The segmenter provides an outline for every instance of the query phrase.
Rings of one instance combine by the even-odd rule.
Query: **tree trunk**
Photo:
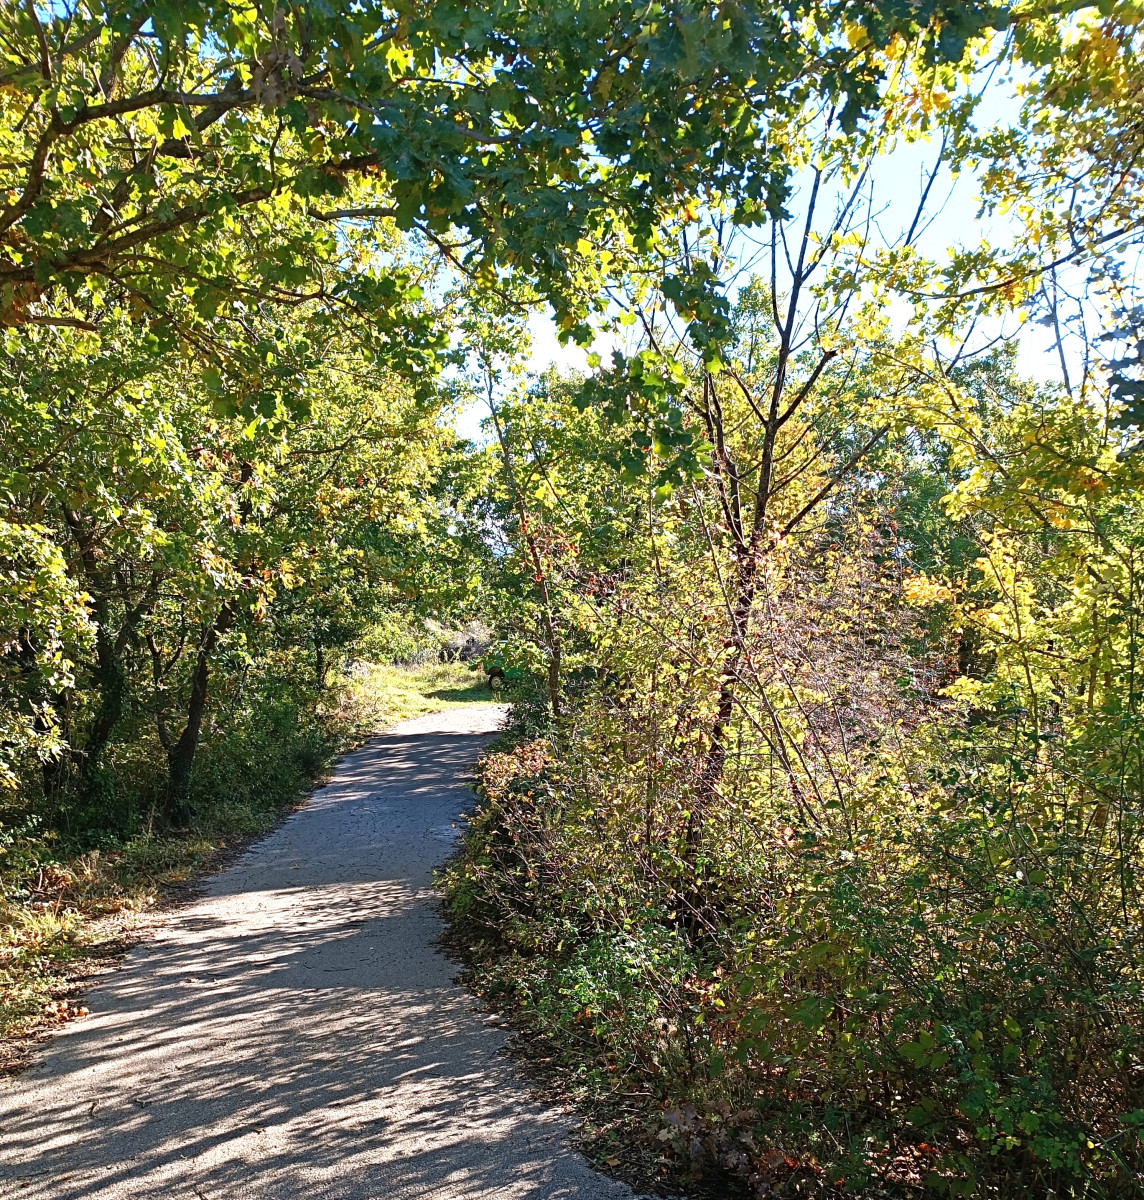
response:
[[[226,602],[200,642],[193,671],[186,724],[180,736],[168,750],[168,811],[175,823],[184,827],[189,824],[193,814],[189,801],[193,764],[199,741],[202,722],[207,704],[210,657],[219,639],[233,624],[234,612],[230,602]]]
[[[547,681],[550,705],[554,718],[558,718],[561,714],[561,701],[560,692],[562,653],[559,640],[554,635],[550,640],[550,651]]]
[[[81,796],[86,800],[91,798],[98,764],[123,713],[127,682],[117,644],[109,629],[109,607],[105,601],[98,601],[95,607],[96,633],[96,666],[94,678],[99,691],[99,705],[84,745],[81,762],[79,783]]]
[[[547,686],[548,697],[553,717],[557,719],[561,716],[561,691],[562,645],[559,631],[553,618],[553,611],[542,554],[530,527],[527,508],[517,481],[510,448],[493,401],[491,382],[489,386],[488,402],[494,425],[501,447],[505,471],[512,493],[523,537],[527,545],[534,569],[534,576],[541,593],[541,618],[548,655]]]
[[[325,690],[329,666],[323,646],[319,640],[315,638],[315,668],[316,690],[320,693]]]
[[[730,611],[731,628],[724,649],[719,702],[711,728],[709,746],[686,831],[685,861],[694,872],[702,831],[702,821],[713,804],[726,767],[726,738],[732,717],[740,671],[747,652],[752,611],[757,596],[759,565],[774,544],[766,526],[772,507],[775,458],[780,430],[804,399],[826,365],[835,357],[835,351],[827,351],[791,406],[780,414],[782,368],[763,431],[763,445],[749,538],[745,538],[742,510],[739,500],[740,477],[725,448],[722,413],[713,386],[707,391],[707,426],[716,449],[715,469],[719,480],[729,479],[731,484],[725,507],[737,552],[736,588]],[[776,533],[778,541],[788,535],[830,496],[838,484],[877,444],[890,428],[884,423]],[[782,732],[776,723],[776,748],[782,744]]]
[[[715,449],[715,468],[723,496],[724,508],[736,553],[735,589],[729,612],[730,628],[724,646],[724,658],[720,674],[719,700],[710,731],[708,749],[688,817],[685,833],[684,859],[690,873],[694,875],[702,833],[703,821],[713,805],[725,771],[727,733],[731,723],[740,668],[747,649],[751,615],[756,596],[759,561],[763,553],[766,522],[770,501],[776,444],[781,423],[779,415],[780,387],[776,387],[763,431],[763,446],[749,536],[745,532],[741,492],[742,478],[726,447],[722,407],[714,383],[705,377],[704,404],[707,428]]]
[[[99,763],[123,714],[130,683],[123,665],[124,651],[143,617],[151,610],[159,584],[159,572],[152,570],[149,585],[135,605],[130,605],[122,578],[118,590],[124,606],[123,622],[117,633],[113,634],[111,627],[112,599],[116,592],[116,575],[111,569],[101,569],[90,529],[85,524],[81,513],[64,506],[63,516],[79,552],[79,563],[90,592],[95,597],[93,614],[96,627],[96,661],[93,675],[99,694],[99,704],[82,750],[72,749],[68,752],[73,760],[79,760],[79,792],[84,801],[91,798]],[[61,782],[67,770],[60,770],[56,775]]]

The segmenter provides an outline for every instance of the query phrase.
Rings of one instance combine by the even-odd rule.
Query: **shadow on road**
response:
[[[631,1194],[596,1174],[563,1144],[563,1122],[531,1099],[499,1052],[504,1035],[485,1026],[432,942],[440,929],[431,894],[431,868],[446,856],[466,795],[467,773],[499,711],[485,706],[411,721],[345,759],[328,787],[230,870],[212,880],[203,899],[181,912],[86,1000],[93,1015],[58,1035],[28,1074],[0,1086],[0,1195],[61,1200],[168,1197],[231,1198],[546,1197],[582,1200]]]

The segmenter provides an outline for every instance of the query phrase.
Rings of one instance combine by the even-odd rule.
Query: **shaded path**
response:
[[[0,1196],[49,1200],[347,1200],[511,1198],[606,1200],[632,1195],[627,1188],[597,1175],[565,1145],[563,1120],[534,1101],[499,1051],[505,1036],[488,1025],[451,979],[455,969],[430,945],[440,928],[430,887],[432,868],[447,856],[466,797],[466,771],[502,714],[497,706],[474,706],[407,721],[343,760],[330,784],[230,869],[208,881],[203,899],[165,920],[156,938],[132,951],[124,967],[87,995],[91,1016],[61,1030],[22,1077],[0,1081]]]

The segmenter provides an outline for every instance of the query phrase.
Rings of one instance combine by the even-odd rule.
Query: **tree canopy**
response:
[[[111,874],[263,827],[368,725],[369,672],[438,655],[475,654],[513,705],[508,732],[481,768],[481,800],[443,886],[480,986],[510,1003],[553,1048],[552,1057],[680,1187],[711,1179],[762,1195],[1135,1196],[1144,1178],[1142,615],[1144,12],[1136,1],[958,4],[921,0],[700,3],[87,3],[62,0],[0,8],[0,1015],[86,912],[76,886],[105,852]],[[583,370],[551,369],[533,354],[529,333],[546,321]]]
[[[981,32],[1013,26],[1044,36],[1037,7],[950,4],[902,5],[892,1],[855,7],[841,4],[636,5],[624,3],[399,6],[365,3],[344,10],[307,4],[264,6],[227,3],[12,5],[3,16],[3,210],[0,214],[0,284],[7,321],[18,321],[47,289],[74,290],[83,281],[118,279],[161,311],[172,290],[191,290],[206,308],[224,279],[273,292],[321,287],[306,252],[336,221],[392,215],[402,229],[415,229],[488,278],[506,267],[541,285],[563,317],[577,322],[591,301],[575,288],[577,242],[605,241],[620,229],[646,240],[666,207],[692,196],[733,195],[743,219],[781,210],[790,169],[769,127],[817,98],[837,107],[842,128],[852,132],[879,104],[886,80],[913,61],[924,71],[960,60]],[[299,240],[249,248],[247,263],[221,253],[215,236],[249,207],[295,223]],[[377,318],[394,296],[383,288],[360,296]]]

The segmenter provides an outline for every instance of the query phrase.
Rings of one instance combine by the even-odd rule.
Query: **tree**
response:
[[[0,122],[0,287],[7,322],[55,318],[38,301],[112,279],[161,312],[172,291],[191,288],[206,307],[253,276],[266,291],[304,292],[316,284],[304,252],[253,247],[245,265],[218,253],[214,236],[248,210],[297,215],[315,239],[327,223],[388,218],[434,242],[489,286],[504,271],[541,282],[565,329],[588,335],[579,322],[597,298],[576,285],[577,246],[652,236],[664,207],[701,192],[733,195],[748,213],[781,211],[789,168],[770,136],[771,122],[799,109],[812,93],[837,103],[848,131],[880,103],[880,90],[904,51],[922,61],[958,61],[983,30],[1038,21],[1038,10],[939,3],[918,16],[896,4],[741,5],[712,12],[699,4],[646,7],[613,0],[585,5],[398,9],[369,0],[341,10],[298,4],[244,7],[202,0],[160,4],[120,2],[6,6],[0,31],[4,62]],[[359,299],[376,314],[393,305],[402,287],[390,278],[358,282]]]
[[[168,761],[170,815],[186,822],[193,764],[208,708],[212,670],[227,641],[260,640],[257,630],[282,608],[308,612],[319,653],[328,646],[332,628],[349,621],[354,629],[385,604],[404,603],[411,573],[435,574],[430,528],[448,521],[432,491],[446,445],[437,418],[446,396],[412,388],[380,370],[372,324],[332,319],[329,306],[314,301],[291,311],[250,309],[204,328],[199,342],[159,337],[125,305],[105,305],[97,328],[37,327],[7,334],[0,408],[5,430],[3,470],[12,522],[24,554],[39,554],[37,592],[41,617],[20,611],[41,657],[40,673],[57,670],[55,692],[28,693],[28,719],[44,725],[40,746],[51,790],[67,787],[72,768],[83,805],[95,803],[107,754],[125,719],[149,711]],[[69,697],[61,638],[74,643],[79,687]],[[236,362],[224,353],[237,328],[255,351]],[[87,601],[95,653],[88,659],[82,637]],[[57,717],[63,739],[47,739]],[[225,374],[210,364],[227,361]]]
[[[92,630],[84,593],[69,574],[61,552],[44,525],[0,518],[0,759],[0,789],[15,789],[30,764],[47,762],[64,752],[66,732],[60,730],[56,701],[73,684],[72,659],[82,653],[90,642]]]

